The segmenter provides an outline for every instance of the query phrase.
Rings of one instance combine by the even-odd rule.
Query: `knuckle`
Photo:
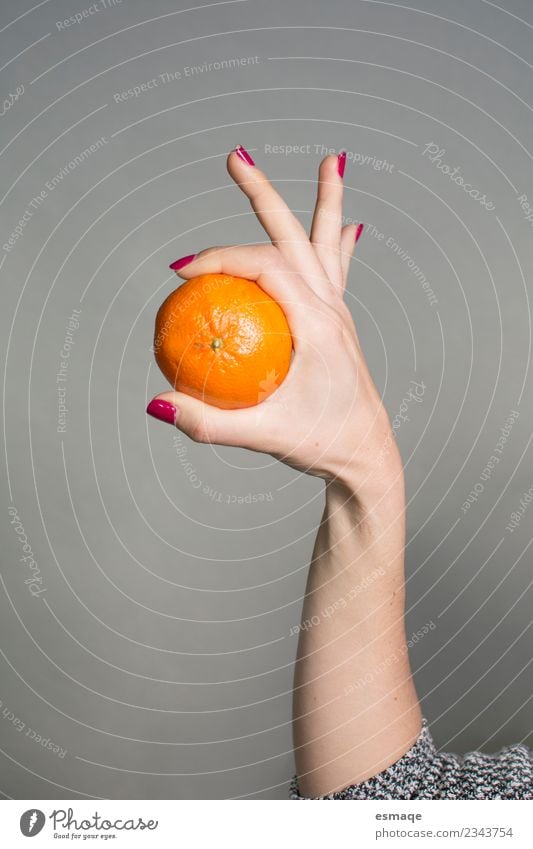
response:
[[[211,441],[209,437],[209,432],[205,422],[199,420],[193,424],[189,430],[189,435],[192,440],[197,443],[207,443]]]
[[[327,307],[327,309],[323,310],[321,315],[322,321],[322,334],[326,334],[330,344],[336,344],[342,341],[344,337],[344,329],[345,321],[342,315],[341,316],[336,304]]]
[[[265,179],[253,183],[250,187],[249,193],[250,197],[254,204],[260,204],[264,203],[268,200],[272,200],[272,190],[269,182]]]
[[[272,245],[261,246],[261,258],[260,269],[262,273],[275,272],[280,271],[282,267],[281,259],[277,248]]]
[[[224,246],[211,246],[200,251],[196,254],[195,261],[201,260],[210,257],[214,255],[212,254],[217,254],[228,249]]]
[[[317,205],[316,218],[317,223],[331,225],[337,228],[341,226],[342,220],[341,212],[339,204],[332,199],[331,187],[323,183],[321,189],[320,199]]]
[[[344,324],[338,321],[335,321],[331,330],[331,337],[332,341],[336,344],[343,344],[345,340],[345,330],[343,325]]]

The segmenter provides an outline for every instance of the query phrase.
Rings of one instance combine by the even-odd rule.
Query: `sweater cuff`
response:
[[[411,748],[397,761],[383,771],[361,783],[348,786],[342,790],[324,796],[314,797],[307,797],[300,794],[297,775],[293,777],[290,787],[290,798],[300,800],[313,798],[318,799],[378,799],[382,800],[413,799],[417,798],[421,789],[427,784],[429,774],[432,770],[432,764],[436,755],[436,748],[426,719],[423,717],[421,730],[419,736]]]

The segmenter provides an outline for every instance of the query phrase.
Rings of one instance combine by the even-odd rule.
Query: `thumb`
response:
[[[196,442],[246,447],[251,447],[251,437],[254,432],[252,408],[225,410],[207,404],[184,393],[169,391],[155,396],[148,405],[146,412],[155,418],[175,426]]]

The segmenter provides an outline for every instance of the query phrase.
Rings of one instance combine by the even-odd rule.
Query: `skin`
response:
[[[337,171],[337,156],[327,156],[320,165],[316,206],[309,236],[261,170],[244,162],[232,151],[227,162],[229,174],[248,198],[271,243],[248,246],[214,247],[201,252],[177,273],[185,280],[203,273],[222,272],[253,279],[284,308],[294,340],[294,358],[287,378],[273,395],[256,407],[239,410],[219,410],[179,392],[165,392],[155,397],[170,402],[177,410],[176,427],[198,442],[235,445],[270,454],[292,467],[325,479],[325,507],[309,569],[295,669],[293,709],[294,748],[300,791],[305,796],[322,796],[368,779],[396,761],[412,746],[421,731],[421,711],[411,674],[406,644],[404,609],[405,494],[403,468],[389,418],[369,372],[350,313],[343,299],[355,238],[356,225],[342,226],[343,181]]]

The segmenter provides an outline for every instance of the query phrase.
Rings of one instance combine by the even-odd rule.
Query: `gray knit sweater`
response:
[[[394,800],[417,799],[533,799],[533,750],[521,744],[512,745],[494,754],[470,752],[462,756],[437,751],[426,720],[424,718],[421,732],[416,742],[400,759],[385,770],[360,784],[354,785],[318,799],[353,799]],[[307,799],[299,793],[297,776],[291,782],[290,795],[292,799]]]

